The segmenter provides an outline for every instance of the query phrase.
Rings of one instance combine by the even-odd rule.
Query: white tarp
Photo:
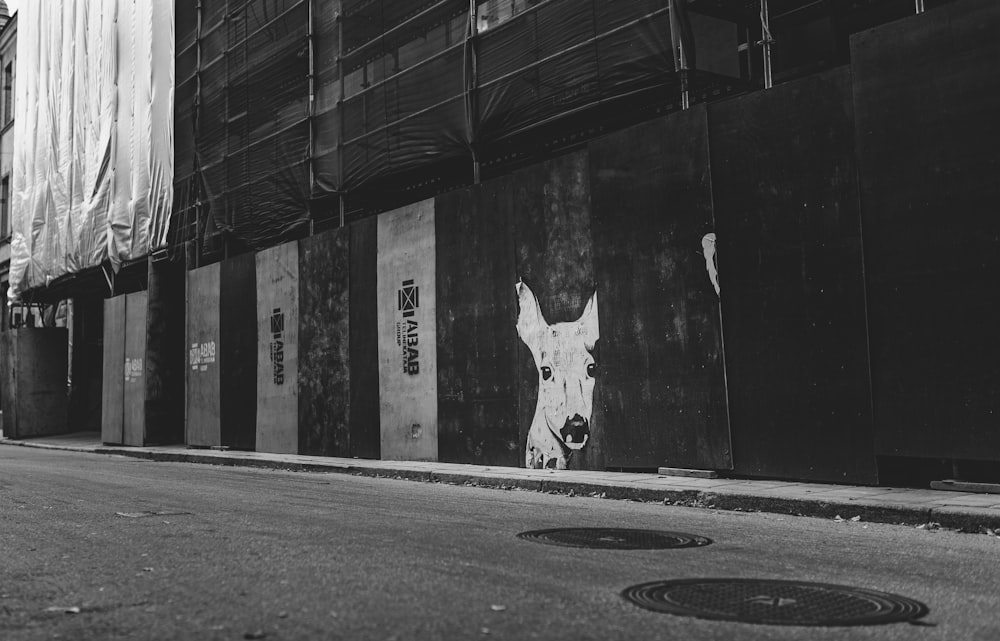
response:
[[[12,197],[12,233],[9,299],[16,302],[24,290],[46,285],[58,277],[109,261],[116,271],[122,262],[140,257],[166,245],[172,196],[173,166],[174,9],[173,0],[38,0],[25,3],[19,10]]]

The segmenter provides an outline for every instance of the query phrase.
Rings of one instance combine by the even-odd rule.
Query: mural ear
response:
[[[583,313],[577,322],[580,324],[585,331],[585,345],[588,350],[592,350],[600,336],[599,326],[597,296],[596,289],[587,304]]]
[[[539,347],[541,333],[549,327],[541,312],[536,297],[527,285],[519,280],[514,287],[518,295],[519,313],[516,327],[519,336],[535,355],[537,361],[537,354],[535,354]]]

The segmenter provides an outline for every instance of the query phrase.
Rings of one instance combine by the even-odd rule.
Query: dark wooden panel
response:
[[[1000,3],[990,0],[965,0],[857,35],[852,40],[868,290],[877,451],[881,454],[941,458],[1000,460],[1000,287],[1000,214],[1000,74],[996,73],[1000,52]]]
[[[511,179],[510,205],[513,209],[515,264],[516,275],[532,289],[547,324],[579,320],[596,287],[593,263],[590,221],[590,188],[588,156],[586,151],[580,151],[516,172]],[[528,347],[521,342],[518,359],[520,447],[522,458],[528,430],[535,412],[538,396],[538,371]],[[571,456],[570,467],[574,469],[604,469],[603,412],[599,404],[595,404],[590,422],[590,437],[587,447]],[[601,343],[597,342],[595,356],[600,364]]]
[[[350,364],[350,232],[346,229],[337,229],[299,241],[299,377],[298,400],[299,424],[299,450],[300,454],[351,457],[349,414],[351,391]]]
[[[871,407],[867,355],[859,205],[853,138],[854,127],[849,70],[842,68],[709,107],[710,143],[734,464],[739,473],[828,481],[874,483],[875,479]]]
[[[145,290],[125,295],[125,324],[123,430],[123,445],[140,446],[145,445],[144,441],[146,417],[145,407],[147,374],[146,367],[147,305],[148,296]]]
[[[104,305],[103,342],[104,348],[102,386],[102,442],[108,444],[123,444],[123,434],[124,373],[123,369],[125,354],[125,330],[126,296],[118,296],[105,300]]]
[[[636,468],[666,466],[730,470],[731,461],[719,299],[708,272],[703,251],[703,236],[714,232],[708,146],[707,110],[703,105],[595,141],[590,145],[592,186],[592,226],[600,305],[601,343],[600,401],[605,407],[605,443],[608,466]]]
[[[512,181],[507,177],[436,198],[437,265],[437,324],[439,407],[439,459],[446,462],[512,466],[523,466],[524,452],[520,443],[517,408],[519,339],[516,332],[517,306],[513,285],[516,281],[511,225]]]
[[[0,408],[2,412],[0,427],[4,432],[5,437],[9,438],[16,426],[16,396],[15,383],[13,377],[14,370],[13,335],[6,323],[6,314],[4,314],[3,328],[0,332],[0,379]]]
[[[184,343],[184,269],[182,265],[165,261],[150,261],[149,265],[146,360],[146,444],[174,444],[183,442],[184,431],[183,405],[177,402],[184,395],[183,374],[187,352]]]
[[[247,253],[220,263],[220,329],[219,362],[221,375],[220,386],[220,412],[222,445],[235,449],[254,450],[256,445],[257,342],[256,271],[255,254]]]
[[[5,426],[5,435],[16,438],[64,434],[69,431],[67,416],[68,397],[67,388],[68,354],[68,330],[61,328],[32,328],[10,330],[14,355],[14,373],[16,410],[14,426]]]
[[[220,306],[220,267],[218,263],[189,271],[186,277],[186,345],[188,356],[185,379],[186,398],[185,441],[190,446],[215,446],[222,445],[220,427],[220,386],[221,382],[219,356],[220,330],[219,322]]]
[[[101,407],[103,388],[103,318],[104,298],[78,297],[73,299],[73,324],[72,383],[69,410],[69,415],[73,417],[72,428],[76,431],[101,431],[102,417]],[[176,401],[184,396],[182,386],[173,397],[173,405],[179,408],[179,429],[183,431],[183,405]],[[183,289],[181,289],[181,299],[178,309],[183,314]],[[183,341],[183,334],[181,334],[181,348]]]
[[[377,226],[375,217],[352,223],[349,228],[350,240],[349,326],[350,332],[349,346],[350,362],[350,411],[349,420],[351,457],[376,459],[380,457],[380,425],[377,335],[375,329],[377,325],[377,277],[376,272]]]

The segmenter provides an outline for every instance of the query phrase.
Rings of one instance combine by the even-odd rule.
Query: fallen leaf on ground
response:
[[[862,516],[858,515],[851,518],[850,521],[855,522],[857,522],[861,521],[861,517]]]
[[[844,522],[845,518],[844,520],[839,514],[835,516],[833,520],[836,522]]]
[[[79,607],[75,606],[70,607],[62,606],[52,606],[44,609],[45,612],[56,612],[70,614],[77,614],[81,611]]]
[[[508,608],[504,605],[491,605],[491,610],[498,612],[504,611]]]

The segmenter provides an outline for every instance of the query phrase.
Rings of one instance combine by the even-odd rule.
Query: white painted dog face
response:
[[[581,317],[576,322],[566,322],[549,325],[544,318],[534,295],[522,281],[515,285],[520,309],[517,324],[518,335],[531,351],[538,374],[539,390],[535,413],[528,433],[525,460],[528,468],[554,467],[565,470],[572,452],[583,449],[589,441],[594,387],[595,364],[592,352],[599,336],[597,292],[592,295]]]

